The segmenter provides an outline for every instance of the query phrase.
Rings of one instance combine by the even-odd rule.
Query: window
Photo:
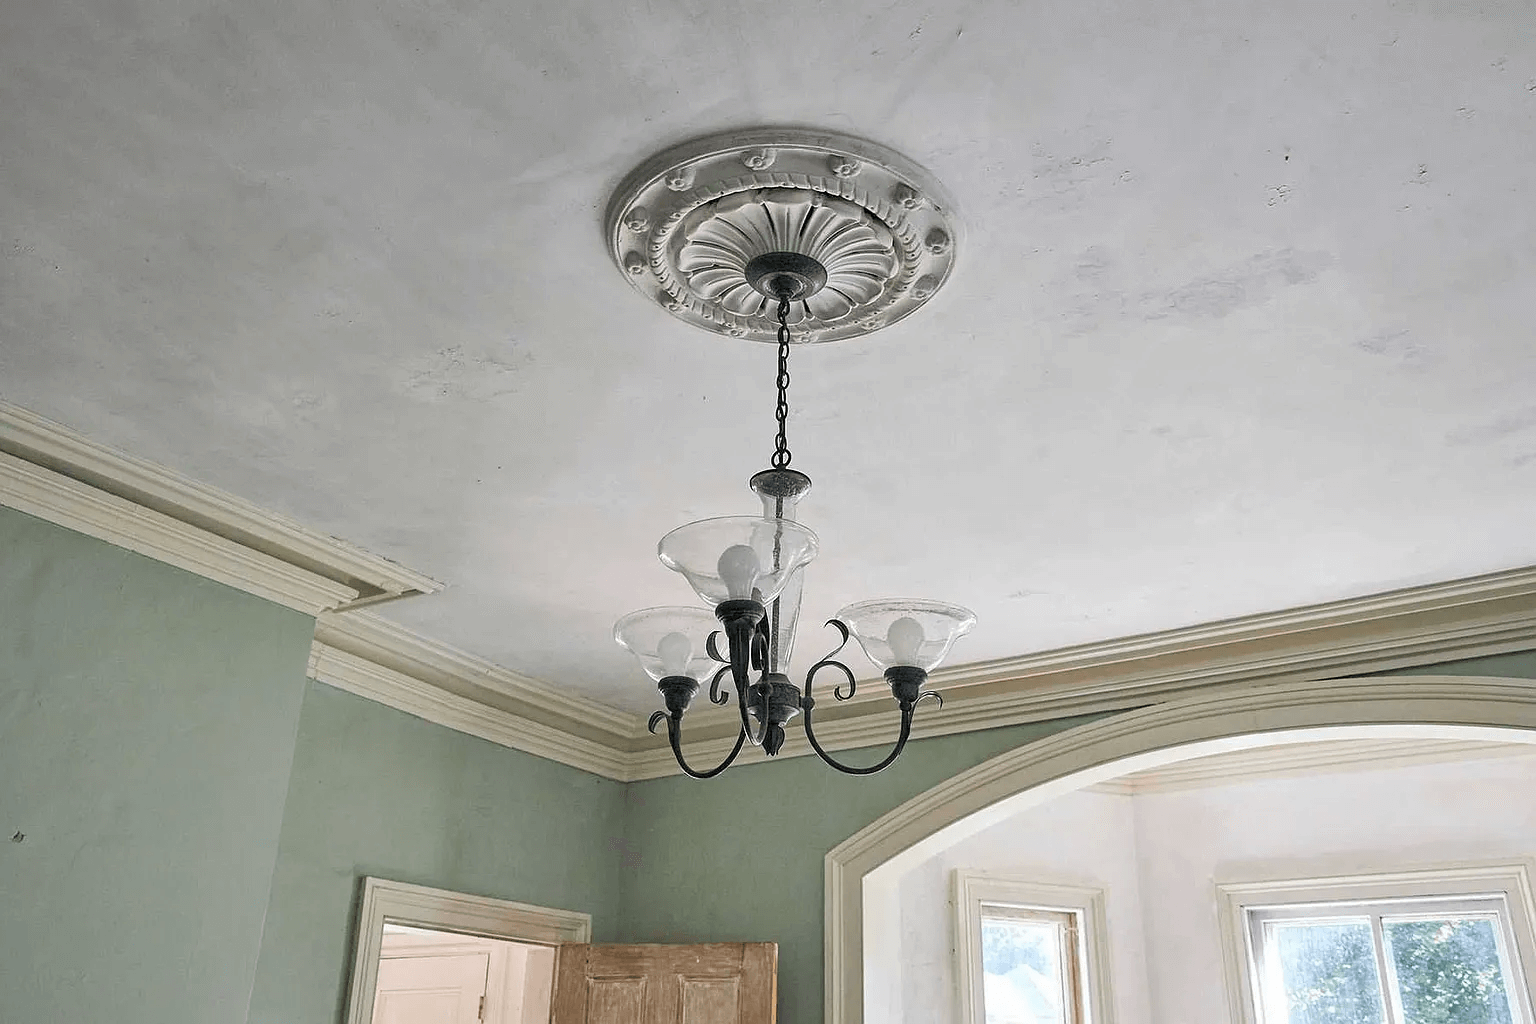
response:
[[[1241,935],[1246,972],[1244,1018],[1257,1024],[1532,1024],[1521,962],[1530,962],[1531,906],[1524,865],[1507,868],[1459,869],[1375,876],[1221,887],[1226,914]]]
[[[1108,992],[1104,938],[1104,902],[1102,890],[963,872],[955,872],[956,948],[962,1024],[1108,1024],[1109,1018],[1103,999]]]
[[[981,903],[981,963],[986,1024],[1080,1024],[1082,1002],[1078,950],[1079,914],[1070,911]]]

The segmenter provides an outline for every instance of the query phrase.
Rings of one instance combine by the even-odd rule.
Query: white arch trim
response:
[[[899,1024],[898,1004],[883,1000],[898,989],[899,965],[865,955],[863,937],[867,919],[882,932],[894,895],[881,880],[1031,805],[1109,778],[1207,754],[1279,743],[1370,737],[1469,739],[1536,744],[1536,680],[1488,677],[1404,676],[1325,681],[1280,687],[1240,687],[1130,712],[1062,732],[1012,750],[948,780],[891,811],[829,852],[825,860],[825,1024]],[[874,995],[866,1008],[866,990]]]

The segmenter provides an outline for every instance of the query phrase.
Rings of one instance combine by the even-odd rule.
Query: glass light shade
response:
[[[882,670],[895,666],[910,666],[931,672],[943,660],[956,640],[970,631],[976,621],[973,612],[956,605],[918,599],[883,599],[856,603],[845,607],[837,615],[849,628],[871,662]]]
[[[658,682],[668,676],[686,676],[706,683],[720,665],[708,656],[706,645],[709,635],[720,628],[713,614],[693,606],[663,606],[636,611],[621,618],[614,626],[614,639],[635,655],[642,668],[651,679]]]
[[[699,596],[713,607],[727,600],[750,598],[754,589],[765,604],[778,595],[794,572],[813,559],[820,545],[814,532],[792,521],[751,516],[734,516],[703,520],[680,527],[664,536],[658,546],[658,557],[667,567],[682,573]]]
[[[801,607],[805,573],[803,566],[792,574],[778,596],[766,605],[770,628],[769,637],[769,668],[771,672],[788,673]]]

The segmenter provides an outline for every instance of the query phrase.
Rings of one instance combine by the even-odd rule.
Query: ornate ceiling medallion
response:
[[[790,274],[799,282],[788,320],[798,326],[796,341],[832,341],[864,335],[901,319],[931,298],[953,270],[959,232],[947,197],[921,168],[888,149],[855,137],[801,129],[756,129],[702,138],[656,155],[628,177],[610,201],[605,227],[613,258],[633,286],[679,318],[717,334],[774,342],[778,329],[776,293]]]

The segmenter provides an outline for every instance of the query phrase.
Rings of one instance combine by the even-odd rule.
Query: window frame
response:
[[[1509,994],[1514,1024],[1535,1024],[1526,965],[1536,965],[1536,903],[1533,897],[1530,866],[1525,862],[1465,863],[1380,873],[1219,883],[1216,887],[1229,1006],[1232,1020],[1245,1024],[1265,1024],[1263,1009],[1266,987],[1261,957],[1262,929],[1270,921],[1350,917],[1370,921],[1387,1024],[1402,1021],[1391,964],[1387,959],[1381,917],[1411,916],[1415,907],[1450,915],[1481,916],[1495,912],[1499,921],[1496,931],[1512,982]]]
[[[1077,992],[1077,1024],[1114,1024],[1109,975],[1109,952],[1104,889],[1088,885],[1039,880],[1027,877],[1000,875],[960,869],[953,874],[954,944],[959,1024],[986,1024],[982,961],[981,921],[987,905],[1055,915],[1069,915],[1076,933],[1071,957],[1063,963],[1067,984]]]

